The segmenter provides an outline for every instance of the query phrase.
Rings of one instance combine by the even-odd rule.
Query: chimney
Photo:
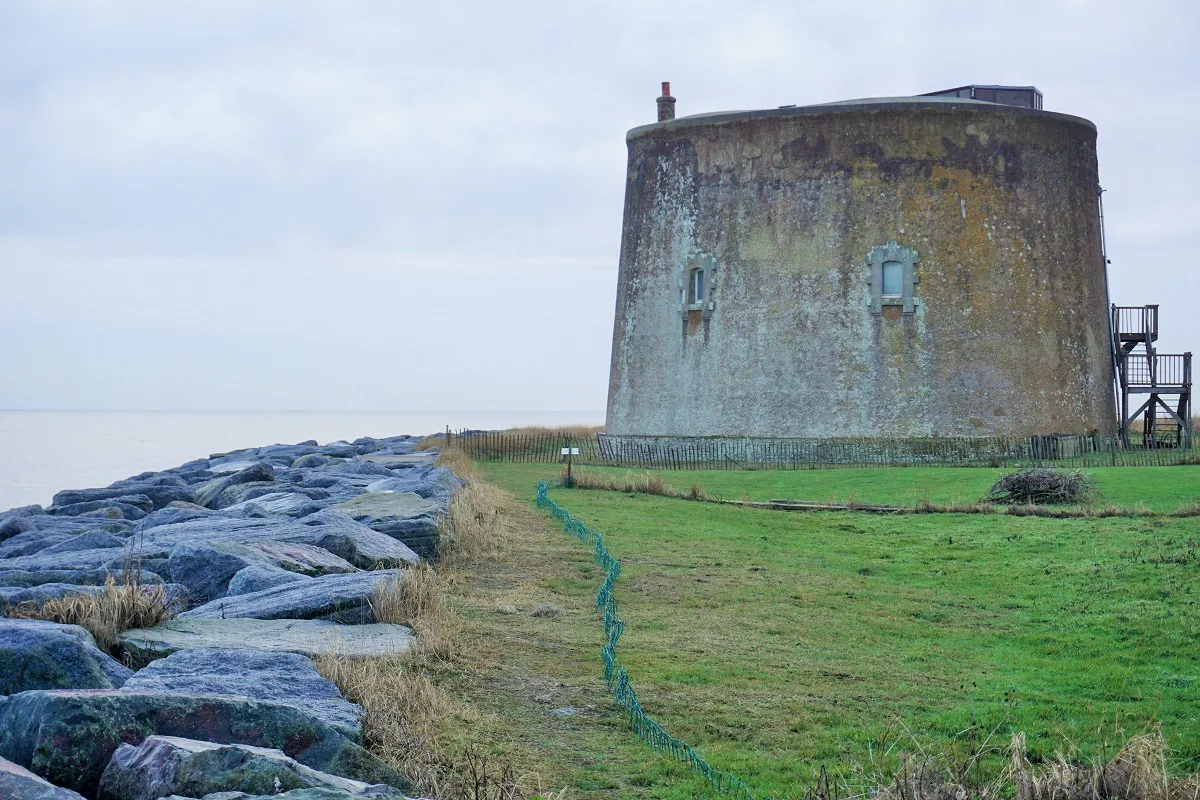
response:
[[[662,94],[657,99],[658,121],[662,122],[675,119],[675,107],[676,99],[670,93],[670,81],[665,81],[661,83],[662,89]]]

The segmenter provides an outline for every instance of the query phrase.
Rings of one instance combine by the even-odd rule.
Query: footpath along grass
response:
[[[1064,520],[947,514],[894,517],[845,513],[786,514],[649,496],[557,489],[551,497],[604,534],[608,545],[624,566],[616,597],[628,624],[621,653],[648,713],[704,753],[716,767],[736,772],[759,794],[797,794],[823,764],[842,775],[872,769],[883,746],[910,730],[923,747],[956,749],[965,759],[995,730],[992,744],[1004,748],[1011,732],[1023,731],[1034,759],[1074,745],[1084,759],[1110,754],[1127,738],[1158,722],[1173,752],[1173,772],[1200,771],[1200,664],[1194,651],[1199,632],[1200,519]],[[532,506],[537,465],[480,464],[483,475]],[[751,479],[778,480],[798,473],[731,473],[765,496]],[[569,587],[590,597],[597,577],[590,575]],[[985,759],[985,769],[999,770],[1003,757]],[[684,797],[664,788],[650,796]]]
[[[997,478],[1013,469],[924,467],[891,467],[801,470],[711,471],[631,470],[623,467],[578,467],[583,472],[620,478],[628,474],[651,474],[662,478],[669,485],[685,491],[695,482],[711,497],[732,500],[794,499],[821,502],[911,505],[927,500],[936,504],[982,501]],[[1200,499],[1200,465],[1157,467],[1107,467],[1082,470],[1093,479],[1099,502],[1126,507],[1144,505],[1152,511],[1168,512]],[[538,479],[558,479],[559,465],[516,463],[503,465],[503,475],[535,485]]]

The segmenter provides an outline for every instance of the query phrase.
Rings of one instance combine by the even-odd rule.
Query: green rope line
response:
[[[605,547],[602,534],[570,516],[569,512],[548,497],[549,483],[539,480],[537,491],[537,507],[548,509],[564,526],[564,530],[586,544],[594,547],[594,561],[605,570],[605,577],[596,595],[596,607],[603,612],[604,624],[607,639],[602,651],[605,681],[636,736],[659,752],[665,753],[682,762],[701,775],[714,791],[741,800],[756,800],[744,781],[731,773],[714,768],[688,744],[672,736],[644,713],[627,672],[619,663],[616,648],[626,625],[616,609],[613,587],[620,573],[620,563]]]

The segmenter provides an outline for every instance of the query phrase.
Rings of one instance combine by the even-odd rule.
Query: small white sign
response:
[[[570,448],[563,447],[565,448],[561,448],[561,455],[568,455],[570,452]]]
[[[560,455],[579,455],[580,451],[579,448],[561,448]]]
[[[580,452],[579,448],[571,448],[571,455],[578,455],[581,453]]]

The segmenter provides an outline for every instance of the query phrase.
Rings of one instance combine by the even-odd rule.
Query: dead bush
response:
[[[461,448],[455,446],[451,446],[442,449],[436,461],[438,465],[447,467],[457,476],[461,479],[468,482],[479,480],[478,471],[473,460],[467,452]]]
[[[91,633],[99,648],[114,655],[117,635],[126,630],[152,627],[175,616],[172,599],[162,585],[141,585],[128,581],[119,585],[111,576],[100,591],[94,594],[78,594],[50,600],[41,605],[26,603],[8,608],[5,615],[14,618],[41,620],[81,626]]]
[[[1086,503],[1093,497],[1094,490],[1089,477],[1081,471],[1064,471],[1048,468],[1028,468],[1004,475],[993,484],[986,501],[1008,504],[1057,505]]]

